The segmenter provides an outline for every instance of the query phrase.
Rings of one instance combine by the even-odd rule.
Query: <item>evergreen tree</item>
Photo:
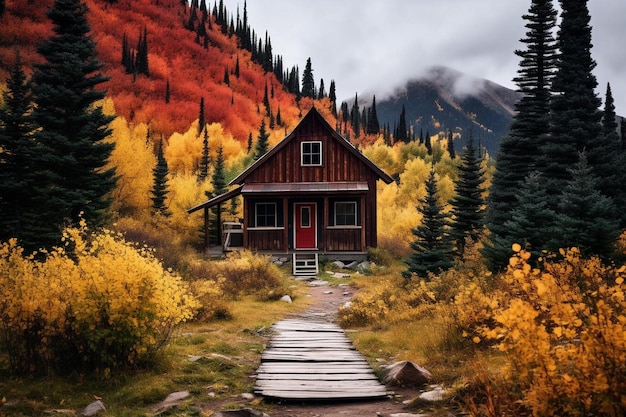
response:
[[[595,153],[594,158],[596,161],[594,172],[598,172],[602,173],[602,178],[598,182],[598,188],[601,193],[611,198],[618,208],[626,206],[626,175],[623,169],[626,163],[626,153],[622,148],[616,118],[615,107],[610,85],[607,83],[604,109],[602,115],[602,132],[598,140],[600,142],[597,147],[590,150],[589,159],[591,159],[591,152]],[[619,215],[622,228],[626,227],[626,211],[622,210]]]
[[[12,237],[22,238],[20,231],[23,222],[22,213],[23,207],[30,205],[31,193],[29,180],[29,171],[35,168],[30,165],[33,151],[33,134],[34,128],[30,120],[29,115],[32,109],[32,100],[30,86],[23,71],[20,55],[16,51],[14,63],[6,83],[7,89],[3,94],[4,104],[0,109],[0,214],[0,241],[6,241]]]
[[[218,196],[228,191],[225,178],[225,164],[222,145],[220,144],[217,151],[216,159],[211,181],[213,188],[213,192],[206,195],[210,198]],[[212,229],[216,231],[216,240],[218,244],[222,243],[221,225],[222,219],[222,215],[225,211],[221,203],[212,209],[215,222]]]
[[[265,120],[262,119],[259,130],[259,133],[257,138],[257,142],[255,148],[255,154],[254,159],[256,160],[262,157],[268,150],[268,140],[270,135],[266,130]]]
[[[552,83],[550,139],[542,148],[543,158],[541,167],[547,187],[550,207],[556,210],[559,199],[559,195],[571,178],[570,168],[577,164],[580,150],[589,152],[589,165],[595,168],[600,161],[596,160],[598,141],[601,131],[600,101],[595,92],[597,81],[592,72],[596,64],[591,56],[591,35],[590,18],[586,0],[561,0],[562,15],[558,39],[559,54],[557,62],[557,70]],[[603,179],[604,173],[598,170],[594,173]]]
[[[252,149],[253,141],[252,133],[250,132],[248,137],[247,148],[247,152],[249,155]]]
[[[229,73],[228,67],[226,65],[224,72],[224,78],[223,80],[225,85],[230,86],[230,82]]]
[[[152,209],[154,213],[157,213],[166,217],[171,215],[165,203],[168,192],[168,179],[169,171],[167,162],[163,150],[162,140],[160,140],[157,151],[157,162],[155,167],[153,170],[153,186],[151,190]]]
[[[320,83],[319,92],[317,96],[317,98],[321,100],[322,99],[326,97],[326,93],[323,79],[320,79]]]
[[[453,135],[451,130],[448,131],[447,148],[448,152],[451,159],[455,159],[456,155],[454,147],[454,140]]]
[[[240,77],[240,71],[239,56],[237,55],[234,72],[235,77],[238,78]]]
[[[206,123],[205,116],[205,106],[204,97],[201,97],[199,107],[198,127],[197,128],[197,136],[199,136],[205,128]]]
[[[301,93],[302,97],[306,97],[315,98],[315,85],[310,56],[307,60],[305,68],[302,79],[302,88]]]
[[[328,96],[331,103],[331,113],[336,117],[337,117],[336,90],[335,81],[331,80],[329,91],[329,96]]]
[[[169,104],[171,97],[171,92],[169,78],[166,81],[166,86],[165,99],[165,103],[168,104]]]
[[[31,191],[36,199],[34,206],[23,208],[31,218],[26,231],[34,244],[48,247],[58,242],[61,226],[68,221],[76,221],[81,211],[88,223],[94,226],[100,225],[106,219],[111,202],[111,193],[116,183],[115,169],[104,168],[115,145],[103,141],[110,135],[109,123],[114,118],[103,114],[102,107],[94,106],[96,102],[104,98],[104,92],[96,90],[96,86],[108,80],[99,71],[103,64],[97,60],[94,42],[89,35],[90,29],[86,16],[88,8],[78,0],[56,0],[47,14],[52,21],[54,34],[37,48],[45,62],[36,66],[32,77],[35,106],[32,115],[38,129],[35,135],[38,147],[32,166],[36,168],[34,185]]]
[[[620,233],[616,207],[611,199],[598,192],[598,178],[593,173],[592,167],[588,166],[585,154],[581,152],[579,161],[574,168],[570,170],[571,178],[564,188],[559,201],[557,218],[556,222],[557,232],[552,234],[553,238],[551,249],[564,248],[575,246],[579,248],[584,256],[597,255],[608,260],[614,252],[614,245]]]
[[[437,182],[433,165],[426,183],[426,196],[420,200],[417,209],[422,215],[422,223],[411,231],[416,238],[411,245],[412,253],[407,262],[407,270],[403,272],[403,276],[408,279],[414,274],[426,279],[429,273],[437,273],[451,268],[454,263],[454,257],[452,245],[447,232],[448,224],[448,218],[437,198]]]
[[[457,249],[461,255],[463,252],[466,238],[470,237],[473,241],[477,241],[484,225],[484,215],[485,203],[483,197],[485,177],[481,164],[481,159],[477,157],[473,142],[473,135],[471,130],[470,132],[468,143],[461,156],[461,162],[459,169],[458,177],[455,183],[455,196],[451,202],[452,209],[451,212],[453,219],[450,234],[456,243]]]
[[[276,119],[276,123],[278,126],[282,126],[283,124],[281,116],[281,114],[280,105],[277,110]]]
[[[426,134],[424,138],[424,144],[427,150],[428,155],[432,155],[433,154],[433,150],[432,146],[431,139],[429,131],[426,131]]]
[[[541,174],[537,170],[530,173],[520,185],[516,196],[516,200],[510,213],[510,218],[505,221],[503,226],[507,233],[494,237],[493,251],[497,251],[493,259],[502,260],[497,265],[493,265],[495,269],[500,269],[505,259],[508,264],[508,259],[513,255],[512,244],[518,243],[531,253],[533,262],[537,261],[547,247],[549,237],[554,229],[555,213],[548,208],[547,197],[542,182]]]
[[[377,115],[375,95],[373,95],[372,105],[368,112],[367,123],[367,134],[379,134],[380,128],[379,121]]]
[[[398,124],[395,130],[395,142],[403,142],[408,143],[407,131],[406,114],[405,105],[403,104]]]
[[[198,177],[198,181],[204,181],[208,176],[210,160],[209,145],[209,140],[208,129],[204,129],[203,145],[202,152],[199,169]]]
[[[486,221],[490,236],[482,251],[497,270],[507,265],[510,254],[510,247],[507,237],[510,233],[505,223],[511,216],[511,212],[515,206],[517,192],[522,181],[532,172],[537,169],[537,162],[542,159],[541,148],[549,140],[550,124],[550,89],[556,66],[556,42],[552,33],[556,23],[556,13],[551,0],[533,0],[528,13],[522,17],[526,22],[526,37],[520,41],[526,45],[526,50],[518,50],[514,53],[521,58],[517,76],[514,80],[523,96],[516,104],[516,111],[508,135],[502,139],[496,161],[496,166],[488,199],[488,206]],[[499,247],[497,242],[506,242],[503,247]]]
[[[350,112],[350,119],[353,129],[355,137],[357,139],[360,135],[360,129],[361,125],[360,116],[360,112],[358,102],[358,94],[355,93],[355,99],[352,108]]]
[[[148,48],[147,37],[147,29],[145,26],[143,30],[140,34],[137,49],[135,60],[135,69],[138,74],[143,74],[149,76]]]
[[[264,91],[264,95],[263,102],[265,109],[266,117],[270,118],[272,114],[268,93],[267,81],[265,84]]]

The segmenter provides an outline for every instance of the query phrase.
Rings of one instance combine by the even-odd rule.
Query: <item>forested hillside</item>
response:
[[[246,33],[254,43],[248,50],[239,44],[240,40],[228,22],[233,22],[234,13],[213,4],[213,11],[176,0],[129,0],[109,1],[87,0],[88,16],[99,58],[105,65],[102,72],[111,79],[102,86],[115,104],[115,113],[134,123],[147,123],[152,131],[167,137],[173,133],[186,131],[194,120],[199,119],[201,98],[205,98],[204,109],[207,123],[220,122],[224,128],[240,141],[246,141],[252,132],[255,136],[265,111],[275,118],[280,114],[281,125],[292,126],[301,116],[295,96],[282,86],[282,67],[278,67],[278,75],[259,64],[266,56],[258,56],[258,47],[267,54],[267,60],[280,62],[280,57],[271,54],[271,40],[255,34],[248,28]],[[5,79],[14,60],[15,50],[19,50],[26,69],[42,59],[36,52],[36,46],[51,33],[51,25],[45,14],[54,0],[36,1],[8,1],[2,20],[3,29],[0,35],[0,47],[1,79]],[[272,109],[264,108],[268,102]]]

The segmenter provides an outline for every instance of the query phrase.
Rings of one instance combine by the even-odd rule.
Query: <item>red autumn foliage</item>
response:
[[[250,52],[238,48],[236,36],[223,35],[219,26],[212,19],[212,29],[208,31],[209,45],[207,49],[195,42],[196,34],[184,28],[190,13],[189,7],[182,6],[180,0],[119,0],[113,4],[100,0],[83,0],[89,10],[88,17],[100,60],[104,63],[103,73],[111,78],[103,87],[114,101],[116,113],[132,122],[149,124],[152,132],[168,137],[174,132],[184,132],[199,115],[200,98],[205,99],[205,118],[207,123],[218,122],[238,140],[246,142],[250,133],[256,138],[264,110],[263,101],[265,84],[273,88],[274,95],[270,100],[273,115],[280,108],[282,121],[290,130],[312,103],[301,103],[302,111],[298,106],[293,95],[284,91],[274,74],[264,72],[260,65],[252,62]],[[26,68],[42,60],[36,52],[36,45],[51,35],[51,25],[45,13],[55,0],[40,0],[32,3],[22,0],[8,0],[6,12],[0,20],[0,79],[4,80],[14,60],[15,50],[19,50]],[[140,34],[145,28],[147,32],[149,70],[151,76],[126,74],[122,61],[122,42],[125,34],[129,47],[136,51]],[[165,104],[166,86],[169,81],[170,102]],[[224,71],[230,70],[229,85],[224,84]],[[240,77],[232,74],[238,58]]]

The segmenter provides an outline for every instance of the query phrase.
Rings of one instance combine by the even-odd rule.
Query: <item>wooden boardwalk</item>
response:
[[[293,400],[336,400],[377,399],[389,396],[386,387],[380,383],[365,359],[354,347],[341,328],[333,323],[301,319],[286,319],[277,323],[272,327],[275,333],[269,346],[263,353],[254,389],[255,394],[278,399]]]

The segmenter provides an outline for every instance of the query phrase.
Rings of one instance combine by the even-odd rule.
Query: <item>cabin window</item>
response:
[[[335,211],[334,209],[335,217],[335,226],[357,226],[357,202],[335,202]]]
[[[255,227],[277,227],[277,207],[276,203],[269,203],[266,202],[262,203],[255,203]]]
[[[301,166],[322,166],[322,141],[308,141],[301,143]]]

